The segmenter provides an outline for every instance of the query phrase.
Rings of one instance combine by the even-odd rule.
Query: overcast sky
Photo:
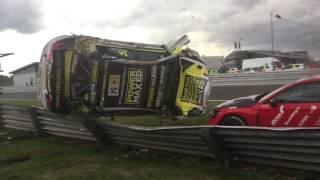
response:
[[[12,52],[16,54],[1,59],[2,69],[7,73],[22,66],[39,60],[42,49],[46,42],[57,36],[70,33],[87,35],[110,39],[162,44],[182,34],[187,34],[191,40],[189,47],[197,50],[203,55],[227,55],[233,48],[233,41],[242,39],[242,49],[271,49],[270,24],[270,12],[281,15],[284,19],[274,19],[274,37],[276,50],[308,50],[312,56],[320,56],[320,19],[320,0],[192,0],[162,0],[158,1],[144,0],[99,0],[82,1],[78,0],[0,0],[0,53]]]

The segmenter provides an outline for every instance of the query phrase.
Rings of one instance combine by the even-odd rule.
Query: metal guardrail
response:
[[[233,86],[254,85],[280,85],[295,81],[302,78],[315,75],[320,74],[320,69],[307,69],[309,70],[291,71],[284,71],[270,72],[248,73],[230,73],[218,74],[210,76],[209,77],[212,83],[212,87],[219,86]]]
[[[112,142],[116,144],[120,144],[133,146],[144,147],[154,149],[183,153],[188,154],[199,155],[212,157],[214,156],[209,148],[206,143],[202,139],[199,133],[201,128],[197,127],[186,127],[168,128],[170,127],[162,128],[145,128],[130,126],[125,126],[108,122],[109,123],[100,122],[104,135]]]
[[[107,144],[119,144],[181,153],[211,157],[215,157],[227,166],[238,161],[295,169],[320,173],[320,128],[275,128],[243,127],[203,126],[184,126],[168,127],[150,128],[121,125],[108,121],[98,120],[93,117],[84,118],[80,120],[76,117],[60,115],[48,112],[40,108],[8,105],[0,105],[0,128],[6,128],[22,130],[34,132],[38,136],[49,134],[71,138],[93,141],[98,141]]]

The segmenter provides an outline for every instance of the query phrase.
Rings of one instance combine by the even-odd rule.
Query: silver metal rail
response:
[[[183,126],[151,128],[121,125],[108,121],[98,120],[93,117],[82,118],[51,113],[39,108],[31,107],[8,105],[0,105],[0,128],[8,128],[34,132],[38,136],[43,136],[48,134],[90,141],[99,141],[107,145],[116,144],[148,148],[187,154],[198,155],[216,158],[226,165],[239,161],[300,170],[320,173],[320,128],[275,128],[241,127],[209,126]]]
[[[299,79],[315,75],[320,74],[320,69],[309,69],[311,70],[291,71],[285,71],[271,72],[249,73],[230,73],[218,74],[210,76],[210,78],[213,87],[218,86],[239,86],[252,85],[250,86],[259,85],[280,85],[295,81]]]

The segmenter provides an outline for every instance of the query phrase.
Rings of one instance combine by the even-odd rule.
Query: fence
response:
[[[122,125],[89,117],[81,119],[74,117],[55,114],[51,113],[39,108],[8,105],[0,105],[1,116],[0,121],[0,128],[9,128],[33,132],[38,136],[42,136],[48,134],[72,138],[93,141],[99,141],[107,145],[114,144],[118,144],[176,152],[181,153],[211,157],[215,157],[227,166],[237,161],[303,170],[320,173],[320,128],[279,128],[275,129],[269,128],[247,127],[197,126],[185,126],[150,128],[146,128]]]
[[[213,86],[242,86],[247,85],[247,86],[251,85],[255,86],[260,85],[282,85],[291,82],[295,81],[301,78],[310,76],[318,74],[320,74],[320,69],[308,69],[310,70],[292,71],[287,71],[271,72],[249,73],[243,73],[231,74],[233,73],[218,74],[210,76],[211,81]]]

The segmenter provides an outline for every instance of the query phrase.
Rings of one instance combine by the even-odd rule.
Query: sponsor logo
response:
[[[297,107],[294,111],[289,117],[287,121],[286,120],[285,124],[287,127],[292,120],[299,112],[301,108],[302,107]]]
[[[304,116],[300,122],[299,122],[298,126],[301,127],[304,125],[307,120],[309,120],[310,116],[317,110],[317,106],[314,105],[310,107],[310,110],[308,114]]]
[[[125,78],[127,74],[127,69],[126,65],[123,69],[122,78],[124,80],[120,81],[122,82],[121,85],[121,91],[120,96],[118,102],[119,106],[121,103],[122,105],[123,99],[125,88],[124,88],[126,84]]]
[[[106,62],[104,66],[104,71],[103,80],[102,84],[103,83],[102,87],[101,96],[102,99],[100,101],[100,106],[104,106],[103,105],[105,99],[104,95],[105,96],[106,87],[106,83],[108,74],[107,71],[108,67],[108,63]]]
[[[185,79],[182,97],[181,96],[181,101],[191,103],[197,105],[202,105],[203,103],[204,98],[205,94],[205,88],[208,80],[206,79],[201,78],[197,77],[194,77],[187,75]]]
[[[312,107],[311,105],[311,109],[310,114],[312,110],[312,113],[317,110],[317,106],[313,105]]]
[[[166,66],[162,65],[160,68],[160,72],[159,85],[157,93],[156,102],[156,107],[160,107],[162,99],[163,93],[164,93],[165,85],[166,73],[167,69]]]
[[[151,67],[151,78],[149,92],[148,98],[147,107],[151,107],[152,106],[155,95],[155,89],[157,77],[157,66],[155,65]]]
[[[118,52],[120,56],[124,57],[128,57],[128,50],[120,49],[119,48]]]
[[[128,104],[139,104],[141,99],[141,96],[143,88],[143,69],[141,68],[129,68],[128,71],[128,80],[126,96],[125,102]]]
[[[121,76],[119,75],[110,75],[109,78],[108,94],[108,96],[117,96],[119,95],[120,83]]]
[[[61,87],[61,80],[62,68],[61,63],[58,59],[56,62],[56,77],[55,92],[55,104],[56,108],[59,108],[60,107],[60,103]]]
[[[277,114],[275,118],[272,119],[271,124],[272,126],[276,126],[282,118],[284,114],[284,107],[282,104],[279,109],[279,113]]]
[[[97,95],[96,90],[97,81],[98,71],[98,62],[94,62],[92,65],[91,78],[90,93],[90,102],[91,104],[95,104],[96,102],[96,93]]]

